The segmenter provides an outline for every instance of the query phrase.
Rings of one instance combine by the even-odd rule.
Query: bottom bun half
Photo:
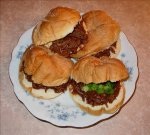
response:
[[[105,105],[91,106],[93,105],[87,104],[87,102],[82,100],[81,96],[77,95],[78,94],[74,95],[70,92],[70,94],[72,98],[77,105],[78,107],[79,105],[80,109],[90,114],[98,116],[104,113],[109,114],[111,114],[115,112],[122,106],[125,96],[125,89],[123,85],[122,85],[120,89],[119,94],[116,98],[112,103],[107,103],[107,106]]]
[[[37,98],[46,99],[51,99],[56,97],[62,94],[63,93],[54,93],[56,92],[52,89],[48,89],[46,92],[44,89],[34,89],[32,86],[32,82],[29,82],[26,78],[24,73],[22,72],[20,72],[19,75],[19,79],[20,83],[25,90],[27,91],[33,96]]]

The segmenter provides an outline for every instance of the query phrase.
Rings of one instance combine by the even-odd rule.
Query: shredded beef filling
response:
[[[27,75],[25,72],[26,79],[30,82],[32,82],[32,86],[33,88],[38,90],[39,89],[44,89],[46,92],[48,89],[52,89],[56,92],[54,93],[58,93],[65,92],[67,88],[69,81],[59,86],[52,86],[54,87],[45,86],[41,84],[34,83],[32,80],[32,75]]]
[[[73,80],[70,81],[73,91],[72,90],[72,94],[77,94],[81,96],[83,101],[85,101],[86,100],[88,104],[92,105],[93,106],[101,105],[105,104],[107,107],[107,103],[112,103],[117,96],[118,96],[119,92],[121,85],[120,87],[120,82],[118,82],[120,81],[116,82],[114,90],[114,93],[109,95],[107,94],[99,94],[95,91],[88,91],[86,92],[82,90],[82,88],[84,85],[84,83],[77,83]]]
[[[76,54],[78,50],[79,47],[81,49],[83,46],[83,44],[87,43],[88,37],[86,33],[86,32],[81,24],[78,24],[74,29],[74,31],[62,39],[57,40],[53,42],[54,43],[50,46],[50,50],[61,55],[65,57],[68,57],[69,58],[71,54]]]
[[[93,55],[94,56],[98,58],[103,57],[101,56],[106,56],[110,57],[111,52],[114,53],[115,53],[115,49],[113,48],[116,48],[116,42],[114,43],[110,46],[111,47],[103,51],[99,52],[98,53]]]

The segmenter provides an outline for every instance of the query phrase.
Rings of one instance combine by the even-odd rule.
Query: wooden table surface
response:
[[[150,135],[150,59],[149,61],[150,53],[150,0],[82,0],[0,0],[0,117],[0,123],[1,121],[0,130],[0,134],[3,135],[70,135],[84,135],[82,134],[91,135]],[[9,78],[8,70],[11,57],[11,53],[13,49],[17,44],[18,40],[22,33],[34,25],[40,20],[48,13],[50,9],[57,6],[65,6],[75,8],[81,12],[85,12],[89,10],[100,9],[105,11],[115,19],[119,22],[122,30],[127,36],[129,40],[136,50],[138,56],[139,76],[136,87],[136,91],[134,95],[128,104],[122,109],[120,113],[111,119],[102,122],[93,127],[84,129],[64,128],[59,128],[52,125],[48,123],[43,122],[32,116],[29,112],[24,106],[16,97],[13,91],[13,87]]]

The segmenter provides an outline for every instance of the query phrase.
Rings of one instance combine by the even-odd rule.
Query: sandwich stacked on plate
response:
[[[48,99],[53,98],[59,95],[65,91],[66,91],[68,85],[67,85],[70,75],[71,70],[73,66],[73,62],[72,61],[57,54],[52,53],[52,52],[44,47],[40,46],[34,46],[32,45],[26,50],[22,58],[20,66],[20,73],[19,78],[21,83],[23,87],[27,90],[34,96],[39,98]]]
[[[128,73],[127,70],[121,61],[114,58],[102,57],[100,59],[92,56],[88,56],[78,61],[74,66],[72,70],[71,77],[72,78],[70,87],[70,91],[73,99],[77,104],[79,107],[85,111],[95,115],[99,115],[104,112],[108,113],[112,113],[116,111],[119,107],[120,108],[123,103],[123,102],[125,95],[125,89],[123,85],[122,80],[126,79],[128,77]]]
[[[99,115],[103,113],[112,113],[119,109],[123,103],[125,95],[125,89],[122,81],[128,78],[128,72],[123,63],[119,60],[115,58],[119,53],[121,47],[119,39],[120,28],[117,22],[116,22],[109,16],[104,12],[99,10],[91,11],[86,13],[81,16],[79,12],[73,9],[68,8],[64,7],[58,7],[51,10],[45,18],[40,22],[36,26],[33,31],[32,37],[33,41],[32,45],[25,51],[21,60],[19,73],[19,77],[21,85],[34,96],[39,98],[48,99],[54,98],[65,92],[69,87],[70,94],[77,105],[83,110],[91,114],[95,115]],[[73,63],[72,59],[75,59],[76,63]]]

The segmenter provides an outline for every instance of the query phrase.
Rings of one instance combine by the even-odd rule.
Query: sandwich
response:
[[[20,83],[26,91],[27,91],[32,95],[35,97],[45,99],[49,99],[54,98],[66,91],[68,84],[67,85],[70,76],[71,68],[73,67],[73,63],[72,61],[57,54],[52,53],[50,50],[42,46],[38,46],[32,45],[29,47],[28,47],[22,57],[19,70],[19,79]]]
[[[80,58],[84,56],[89,56],[91,55],[96,57],[99,58],[103,56],[113,57],[117,57],[118,53],[119,55],[120,47],[120,43],[119,38],[120,28],[119,24],[103,11],[99,10],[94,10],[86,13],[82,16],[82,22],[84,22],[84,25],[88,35],[88,42],[84,44],[83,48],[78,51],[77,52],[77,53],[71,55],[71,57],[78,58]]]
[[[53,9],[52,9],[48,14],[42,21],[37,24],[33,31],[32,37],[34,45],[39,46],[39,45],[44,46],[50,49],[52,52],[57,53],[65,57],[71,57],[71,53],[72,54],[78,53],[76,52],[81,49],[86,42],[87,44],[88,37],[84,27],[84,25],[81,21],[81,17],[79,12],[73,9],[65,7],[57,7]]]
[[[113,113],[119,109],[122,105],[125,97],[125,89],[123,85],[123,80],[127,79],[128,77],[128,72],[126,68],[123,63],[119,60],[115,58],[104,57],[98,58],[97,58],[93,56],[88,56],[81,59],[76,63],[72,69],[71,74],[71,79],[69,88],[70,90],[70,94],[75,103],[84,111],[90,114],[95,115],[100,115],[103,113]]]

